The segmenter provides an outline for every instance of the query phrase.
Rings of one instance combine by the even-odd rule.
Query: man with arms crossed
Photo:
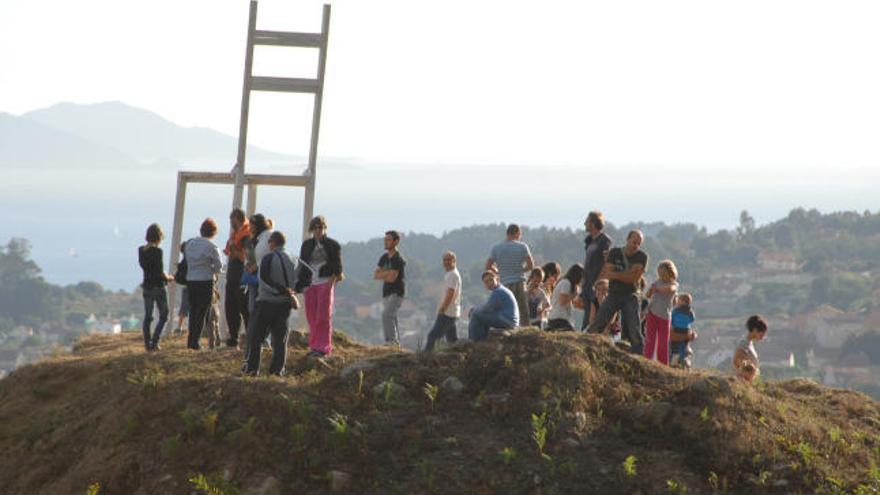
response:
[[[637,230],[629,231],[625,247],[611,249],[599,277],[610,280],[608,296],[601,305],[598,312],[588,328],[588,332],[598,332],[605,328],[612,317],[617,311],[621,311],[623,336],[629,339],[632,353],[641,354],[643,349],[639,315],[640,309],[639,282],[645,271],[648,261],[648,255],[640,249],[643,239],[643,234]]]
[[[406,262],[397,249],[401,238],[397,231],[391,230],[385,233],[384,246],[386,253],[381,256],[374,274],[374,279],[383,281],[382,288],[383,302],[382,321],[385,343],[399,344],[398,312],[402,304],[405,293],[405,268]]]

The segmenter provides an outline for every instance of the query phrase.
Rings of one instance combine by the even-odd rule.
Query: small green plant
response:
[[[359,369],[358,372],[358,379],[356,393],[356,397],[363,397],[363,389],[365,381],[365,373],[363,369]]]
[[[772,474],[770,471],[765,470],[761,470],[757,476],[752,478],[751,480],[756,486],[766,487]]]
[[[842,431],[838,426],[833,426],[829,431],[829,436],[833,443],[839,443],[843,440]]]
[[[298,454],[304,452],[306,448],[306,430],[305,425],[298,423],[291,426],[290,430],[291,444],[291,448],[293,452]]]
[[[128,383],[139,386],[142,393],[147,393],[157,388],[164,375],[163,370],[156,368],[148,368],[143,370],[137,370],[133,371],[127,375],[126,379]]]
[[[809,466],[816,457],[816,453],[812,446],[805,442],[800,442],[796,448],[797,453],[801,456],[804,465]]]
[[[704,422],[708,421],[709,417],[709,411],[708,406],[707,406],[702,409],[702,410],[700,414],[700,418],[702,422]]]
[[[394,377],[390,377],[389,379],[384,382],[383,392],[384,400],[386,403],[390,402],[393,394]]]
[[[625,458],[622,464],[622,470],[624,474],[627,478],[631,478],[637,476],[637,467],[636,469],[637,457],[634,455],[630,455]]]
[[[338,449],[343,449],[348,447],[350,443],[350,439],[352,430],[347,417],[341,413],[335,412],[327,418],[333,429],[332,434],[332,438],[334,443]]]
[[[425,487],[428,492],[433,492],[434,489],[435,473],[433,468],[427,460],[423,460],[419,462],[419,466],[424,482]]]
[[[296,401],[283,392],[279,392],[279,397],[284,401],[289,413],[292,414],[295,412],[296,406]]]
[[[252,416],[245,423],[241,423],[240,427],[234,430],[230,431],[226,437],[226,440],[233,443],[237,443],[244,442],[251,438],[257,423],[257,418]]]
[[[531,417],[532,433],[532,438],[537,446],[538,452],[543,458],[550,458],[543,452],[546,444],[548,430],[546,412],[543,412],[539,415],[532,413]]]
[[[667,480],[667,489],[668,493],[675,495],[684,495],[688,492],[686,486],[674,480],[670,479],[671,480]]]
[[[196,475],[190,477],[188,481],[192,484],[195,489],[199,491],[204,495],[238,495],[238,489],[218,475],[206,476],[198,472]]]
[[[426,396],[429,400],[431,405],[431,410],[433,414],[434,408],[435,402],[439,393],[439,387],[426,382],[423,390]]]
[[[512,461],[516,458],[517,454],[515,449],[511,447],[506,447],[499,452],[502,458],[504,465],[510,465]]]
[[[208,436],[212,436],[216,433],[219,417],[219,413],[211,408],[211,406],[203,410],[190,406],[179,414],[184,422],[187,433],[190,437],[195,436],[200,433],[204,433]]]
[[[160,452],[163,457],[168,458],[174,458],[179,450],[182,442],[181,436],[182,435],[178,434],[173,436],[164,438],[160,446]]]
[[[101,490],[101,486],[99,482],[95,482],[88,486],[86,490],[86,495],[99,495]]]
[[[718,491],[720,487],[719,477],[717,473],[713,471],[710,471],[707,482],[713,491]]]

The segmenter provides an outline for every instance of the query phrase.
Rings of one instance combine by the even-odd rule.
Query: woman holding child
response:
[[[655,359],[664,364],[669,364],[669,356],[670,324],[673,301],[678,288],[677,280],[678,272],[672,260],[663,260],[658,265],[658,279],[650,287],[645,295],[649,301],[647,309],[644,356],[649,359]]]

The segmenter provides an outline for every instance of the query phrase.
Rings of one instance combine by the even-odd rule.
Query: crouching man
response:
[[[486,304],[471,310],[468,333],[470,341],[480,341],[487,339],[490,328],[513,329],[519,325],[519,314],[517,302],[512,292],[507,288],[499,283],[498,275],[493,271],[485,271],[482,276],[482,281],[485,288],[491,292]]]

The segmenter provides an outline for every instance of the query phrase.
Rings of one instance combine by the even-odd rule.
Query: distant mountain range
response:
[[[155,113],[118,102],[106,102],[86,105],[63,103],[17,116],[0,112],[0,168],[100,168],[137,169],[148,165],[174,168],[185,162],[226,162],[231,167],[235,160],[237,147],[237,138],[207,128],[179,126]],[[249,145],[247,161],[272,162],[304,162],[305,158],[276,153]]]

